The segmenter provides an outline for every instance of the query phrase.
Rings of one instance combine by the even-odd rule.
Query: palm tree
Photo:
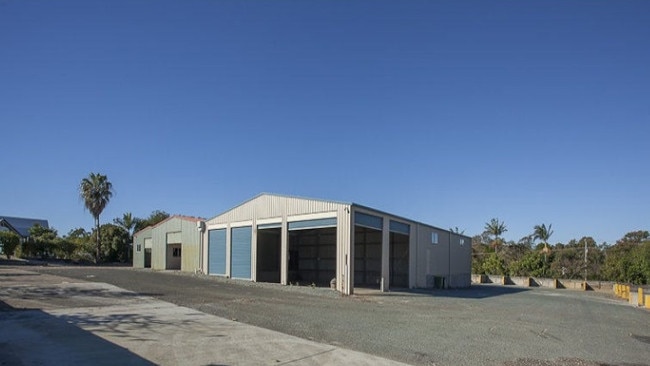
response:
[[[131,212],[128,212],[123,214],[122,218],[116,218],[113,220],[114,224],[115,224],[123,228],[128,232],[129,232],[129,235],[132,235],[132,231],[133,229],[136,225],[139,219],[133,217]]]
[[[548,229],[545,224],[541,224],[543,225],[538,225],[534,226],[534,239],[537,240],[537,239],[541,240],[544,245],[544,251],[548,253],[548,241],[551,236],[553,233],[552,229],[551,231],[552,224],[549,224]]]
[[[112,183],[108,181],[107,176],[97,173],[90,173],[88,177],[82,179],[79,189],[81,199],[83,199],[85,207],[93,216],[95,220],[97,248],[95,262],[99,262],[101,245],[100,242],[100,232],[99,217],[110,200],[113,194],[112,189]]]
[[[543,272],[544,275],[546,271],[547,255],[549,251],[548,244],[549,239],[553,233],[552,229],[551,231],[552,224],[549,224],[548,229],[545,224],[540,225],[535,225],[533,234],[534,240],[540,239],[544,245],[544,249],[542,250],[544,253],[544,262],[545,266]]]
[[[494,236],[494,241],[493,241],[496,253],[497,248],[500,243],[500,236],[508,230],[504,222],[500,222],[498,218],[492,218],[490,222],[485,224],[485,229],[489,234]]]
[[[122,218],[114,218],[113,223],[123,228],[128,232],[129,238],[129,243],[125,243],[125,249],[124,254],[127,261],[129,258],[129,253],[128,246],[130,242],[132,242],[133,229],[135,228],[138,223],[140,219],[133,217],[131,211],[123,214]]]

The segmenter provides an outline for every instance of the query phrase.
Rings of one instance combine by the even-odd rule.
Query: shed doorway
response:
[[[152,264],[152,238],[144,238],[144,267],[147,268],[151,268]]]
[[[359,287],[380,288],[381,280],[382,244],[382,234],[381,230],[359,226],[355,226],[354,247],[355,260],[354,265],[354,285]]]
[[[336,232],[336,218],[311,220],[295,222],[289,222],[289,258],[288,279],[290,283],[319,286],[329,286],[332,279],[336,278],[336,251],[337,247]]]
[[[404,234],[392,232],[390,234],[390,266],[389,264],[390,272],[390,280],[389,284],[391,288],[409,288],[409,236]]]
[[[354,286],[378,289],[381,287],[382,272],[382,242],[383,218],[381,217],[360,212],[356,212],[354,216]]]
[[[167,244],[166,263],[166,270],[181,270],[181,256],[182,244]]]
[[[151,268],[151,252],[152,252],[151,248],[145,248],[144,253],[144,268]]]
[[[264,226],[260,225],[257,232],[257,245],[256,282],[262,282],[281,283],[281,229],[280,224],[277,224],[277,227]]]

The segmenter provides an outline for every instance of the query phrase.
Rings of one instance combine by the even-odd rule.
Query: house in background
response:
[[[155,225],[147,227],[134,234],[133,241],[133,267],[138,268],[150,268],[158,270],[180,270],[186,272],[195,272],[199,267],[199,249],[200,233],[197,229],[197,224],[202,223],[203,219],[188,216],[174,215]]]
[[[35,225],[39,225],[45,228],[49,228],[48,220],[28,218],[24,218],[5,216],[0,216],[0,231],[9,231],[13,232],[17,234],[21,237],[21,241],[25,241],[29,236],[29,229]]]

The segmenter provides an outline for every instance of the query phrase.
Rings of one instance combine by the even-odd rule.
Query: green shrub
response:
[[[20,243],[20,239],[19,235],[9,231],[0,231],[0,245],[2,248],[2,253],[6,255],[9,260],[15,252]]]

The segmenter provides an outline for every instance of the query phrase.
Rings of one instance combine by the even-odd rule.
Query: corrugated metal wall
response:
[[[225,223],[258,219],[279,217],[303,214],[335,211],[348,205],[340,203],[299,198],[270,195],[260,195],[240,205],[225,213],[206,221],[206,225],[222,224]]]
[[[206,221],[206,231],[204,235],[204,243],[208,243],[208,231],[217,228],[225,228],[230,229],[230,224],[240,222],[250,222],[253,228],[252,249],[252,279],[256,279],[255,265],[257,257],[256,238],[257,220],[270,219],[278,219],[270,221],[281,223],[283,232],[282,237],[284,254],[281,261],[281,273],[282,281],[286,284],[287,273],[286,268],[288,259],[287,234],[288,220],[298,219],[295,216],[310,214],[319,214],[335,216],[337,221],[337,288],[342,292],[347,293],[349,286],[346,276],[350,258],[348,251],[351,233],[350,220],[350,205],[343,203],[264,194],[256,197],[240,205],[225,213]],[[204,245],[203,259],[209,259],[208,244]],[[317,219],[321,217],[305,217],[304,220]]]
[[[146,228],[134,234],[133,243],[133,268],[145,268],[145,249],[144,238],[151,238],[151,228]],[[137,252],[138,244],[141,250]]]
[[[168,262],[167,257],[168,253],[167,246],[167,241],[168,233],[180,232],[181,242],[181,271],[192,272],[198,269],[199,257],[199,233],[196,226],[196,222],[178,217],[174,217],[153,228],[152,231],[153,244],[152,251],[152,269],[162,270],[167,269]],[[170,237],[176,238],[178,234],[174,234]]]
[[[423,288],[430,288],[436,286],[436,278],[445,278],[445,285],[452,287],[466,287],[470,285],[471,281],[471,238],[444,230],[435,228],[422,224],[418,224],[417,229],[418,234],[416,263],[417,269],[416,287]],[[438,233],[438,243],[433,245],[432,241],[432,233]],[[464,239],[464,244],[460,245],[460,239]]]
[[[231,223],[245,223],[253,227],[251,260],[253,264],[252,279],[256,279],[255,265],[257,253],[256,246],[256,238],[257,220],[272,219],[282,222],[283,238],[283,250],[287,251],[286,240],[287,222],[300,215],[323,213],[321,216],[336,215],[337,221],[337,288],[340,292],[348,294],[352,287],[352,274],[354,270],[354,250],[350,244],[354,237],[353,219],[350,214],[359,210],[371,214],[375,214],[389,220],[394,220],[406,230],[405,224],[409,224],[409,287],[428,288],[433,287],[435,278],[444,278],[446,284],[455,287],[469,286],[471,278],[471,238],[450,233],[449,231],[437,228],[361,206],[334,202],[264,194],[252,199],[206,222],[207,229],[204,235],[204,247],[203,258],[208,259],[208,230],[218,228],[230,228]],[[287,255],[286,251],[281,261],[283,283],[286,283]],[[439,243],[431,244],[433,232],[437,233]],[[387,221],[384,229],[387,237],[390,226]],[[388,260],[383,260],[382,267],[388,268]],[[464,245],[459,245],[462,237],[465,241]],[[305,220],[322,218],[314,217]],[[228,240],[227,247],[231,248]]]
[[[196,221],[191,221],[181,220],[182,253],[181,262],[181,271],[186,272],[193,272],[200,268],[199,262],[200,232],[198,231]]]
[[[451,261],[452,275],[450,281],[450,286],[456,288],[461,287],[469,287],[471,284],[471,272],[472,252],[471,238],[463,235],[452,233],[451,236]]]

